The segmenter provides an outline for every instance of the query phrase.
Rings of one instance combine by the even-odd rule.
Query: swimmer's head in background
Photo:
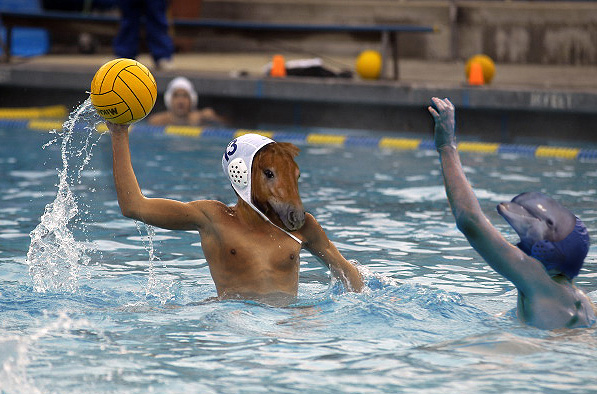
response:
[[[166,91],[164,95],[164,101],[167,109],[171,111],[172,103],[172,97],[175,91],[179,89],[182,89],[188,92],[191,100],[191,108],[196,108],[198,100],[198,96],[191,82],[186,78],[181,76],[173,79],[168,85]]]
[[[589,249],[590,241],[588,232],[581,220],[555,200],[539,192],[531,192],[518,195],[512,201],[499,204],[497,208],[500,215],[514,228],[521,240],[517,246],[524,252],[540,261],[549,273],[560,273],[571,279],[577,276],[583,264]]]

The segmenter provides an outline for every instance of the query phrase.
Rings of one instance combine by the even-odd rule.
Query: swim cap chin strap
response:
[[[263,136],[255,134],[245,134],[231,141],[228,145],[224,153],[222,160],[222,167],[224,172],[229,179],[233,188],[241,199],[243,200],[265,220],[285,233],[301,245],[301,240],[284,229],[275,224],[262,212],[253,204],[251,197],[252,165],[254,157],[259,150],[265,146],[276,141]]]
[[[571,280],[578,275],[589,249],[590,241],[587,229],[580,219],[576,218],[576,224],[572,232],[565,238],[559,242],[555,242],[544,240],[539,241],[533,244],[530,251],[521,244],[516,245],[526,253],[540,261],[545,267],[547,271],[554,270],[562,273]]]

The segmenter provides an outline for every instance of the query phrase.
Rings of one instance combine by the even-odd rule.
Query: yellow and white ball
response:
[[[113,123],[124,124],[131,124],[140,120],[149,114],[155,104],[157,96],[157,86],[154,78],[149,70],[143,64],[131,59],[119,58],[106,63],[97,71],[92,81],[90,95],[92,104],[100,116]]]

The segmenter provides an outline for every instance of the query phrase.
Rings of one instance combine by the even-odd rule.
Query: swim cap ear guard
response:
[[[222,157],[222,167],[224,172],[229,179],[233,188],[239,196],[243,200],[253,207],[251,199],[251,171],[253,160],[256,154],[260,149],[269,144],[274,143],[274,141],[266,137],[255,134],[245,134],[231,141],[228,145]]]
[[[547,271],[555,270],[561,273],[571,280],[579,274],[590,246],[590,240],[588,232],[585,226],[581,220],[576,217],[576,224],[573,230],[567,237],[560,241],[555,242],[544,240],[536,242],[530,247],[521,243],[517,245],[524,252],[540,261],[545,267]]]
[[[299,243],[303,243],[298,238],[276,225],[262,212],[253,204],[251,197],[252,168],[253,160],[258,151],[267,145],[276,142],[271,139],[257,134],[244,134],[230,142],[226,148],[222,158],[222,169],[230,181],[233,188],[240,198],[243,200],[264,219],[279,228]]]

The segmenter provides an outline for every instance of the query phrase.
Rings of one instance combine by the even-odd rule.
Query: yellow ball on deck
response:
[[[97,71],[92,81],[90,95],[92,104],[100,116],[113,123],[124,124],[129,124],[139,121],[149,114],[155,104],[157,96],[157,86],[154,78],[149,70],[143,64],[131,59],[119,58],[106,63]]]
[[[489,84],[492,80],[495,74],[495,65],[493,61],[489,56],[482,54],[478,54],[469,58],[466,63],[465,68],[465,72],[467,80],[469,79],[472,65],[474,63],[480,63],[481,67],[483,73],[484,83]]]
[[[377,79],[380,77],[382,69],[382,58],[381,54],[377,51],[371,50],[367,50],[360,53],[356,61],[356,69],[357,73],[361,78],[366,79]]]

